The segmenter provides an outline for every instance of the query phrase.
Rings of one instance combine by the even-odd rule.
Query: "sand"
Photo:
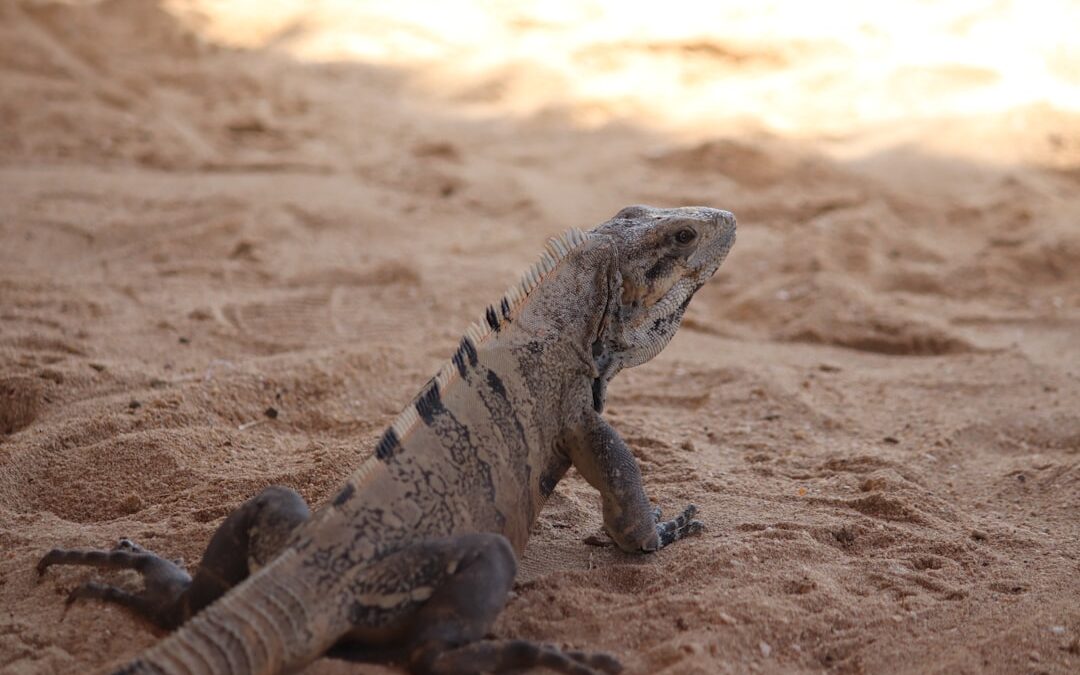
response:
[[[618,654],[631,673],[1063,673],[1080,671],[1080,121],[1077,47],[1056,40],[1075,22],[1063,16],[1009,54],[990,48],[1028,17],[1015,5],[882,19],[796,17],[772,30],[783,14],[732,14],[714,36],[670,11],[657,23],[595,3],[526,3],[513,10],[478,3],[429,15],[417,3],[321,4],[109,1],[56,4],[0,0],[0,673],[91,673],[154,643],[160,633],[116,607],[62,601],[92,571],[58,567],[39,580],[33,564],[54,545],[109,546],[122,536],[193,564],[223,515],[268,484],[289,485],[317,505],[368,455],[385,425],[452,351],[465,325],[531,262],[548,234],[603,221],[626,203],[707,204],[736,212],[740,238],[727,263],[691,305],[682,331],[660,357],[611,383],[608,417],[637,451],[651,497],[669,512],[696,502],[708,530],[656,555],[636,557],[583,543],[601,527],[597,495],[572,471],[537,522],[512,599],[493,633]],[[394,672],[324,660],[304,671],[312,675]],[[912,61],[911,36],[929,36]],[[950,35],[971,52],[946,49]],[[134,576],[103,575],[128,586]]]

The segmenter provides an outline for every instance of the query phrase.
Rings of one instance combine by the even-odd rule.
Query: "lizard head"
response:
[[[647,206],[630,206],[621,210],[611,219],[593,229],[591,234],[609,237],[615,245],[620,281],[617,298],[611,298],[608,305],[615,307],[605,332],[592,349],[601,375],[594,391],[594,406],[601,409],[605,385],[619,370],[641,364],[655,357],[669,342],[679,327],[684,312],[695,292],[709,280],[723,261],[735,240],[736,222],[731,212],[705,207],[654,208]]]

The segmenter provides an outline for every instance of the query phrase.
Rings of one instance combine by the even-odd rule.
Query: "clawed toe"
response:
[[[119,589],[98,582],[90,581],[79,585],[72,589],[68,594],[65,600],[65,604],[70,605],[81,599],[107,599],[110,595],[114,596],[123,592]]]
[[[686,508],[680,516],[676,520],[684,524],[692,519],[697,513],[697,509],[696,505],[690,504]]]
[[[114,551],[125,551],[131,553],[145,553],[147,550],[140,546],[128,538],[124,537],[124,538],[119,539],[112,549]]]
[[[697,507],[691,504],[685,508],[683,512],[674,519],[656,524],[660,546],[662,547],[689,535],[698,533],[704,530],[704,525],[701,521],[693,519],[697,512]]]
[[[96,581],[88,581],[74,588],[66,597],[68,607],[77,600],[90,599],[119,604],[131,609],[163,628],[173,627],[181,621],[184,610],[181,600],[192,579],[183,568],[144,549],[127,538],[119,540],[111,549],[51,549],[38,561],[36,568],[40,577],[53,565],[67,565],[93,567],[104,569],[136,571],[143,580],[143,588],[135,593]]]
[[[64,552],[60,549],[53,548],[40,559],[36,565],[36,570],[39,576],[44,575],[48,568],[54,564],[56,564]]]

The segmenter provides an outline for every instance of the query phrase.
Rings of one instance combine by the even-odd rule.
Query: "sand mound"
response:
[[[44,386],[40,381],[25,377],[11,377],[0,380],[0,433],[10,434],[29,426],[37,416],[42,402]]]
[[[882,296],[859,288],[850,281],[823,275],[789,283],[773,284],[751,291],[731,308],[731,318],[749,325],[757,324],[766,328],[773,339],[835,345],[870,352],[901,355],[927,355],[965,352],[975,348],[965,339],[955,334],[948,325],[932,316],[923,316]]]

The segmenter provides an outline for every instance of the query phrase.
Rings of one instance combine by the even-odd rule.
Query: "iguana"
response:
[[[93,598],[119,603],[174,632],[114,672],[120,674],[275,674],[296,672],[326,653],[355,660],[397,662],[413,673],[450,674],[493,672],[540,666],[575,675],[618,672],[622,666],[611,655],[563,650],[526,641],[484,638],[507,600],[528,533],[546,499],[572,464],[601,495],[605,530],[623,551],[652,552],[702,528],[691,504],[675,519],[662,520],[647,498],[632,450],[601,417],[608,383],[620,370],[651,360],[672,338],[693,295],[714,273],[735,241],[736,224],[731,213],[706,207],[656,208],[632,205],[587,233],[574,229],[550,241],[540,260],[468,329],[454,354],[383,434],[370,457],[356,469],[333,499],[313,514],[295,491],[271,486],[229,515],[213,536],[193,579],[179,565],[122,540],[113,550],[53,549],[38,562],[39,574],[55,563],[133,569],[142,574],[145,588],[136,594],[92,581],[76,588],[69,598]]]

